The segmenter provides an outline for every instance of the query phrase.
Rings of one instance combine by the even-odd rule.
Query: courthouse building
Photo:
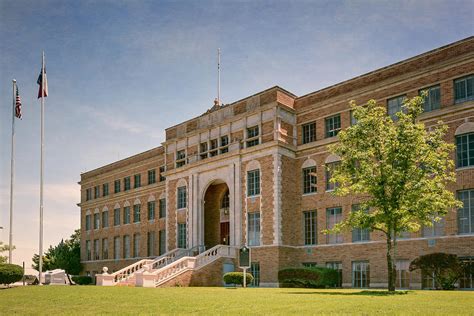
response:
[[[247,244],[251,249],[251,271],[255,277],[254,286],[278,286],[278,270],[286,267],[325,266],[340,271],[341,287],[385,287],[387,278],[384,237],[380,233],[359,229],[325,236],[321,231],[344,219],[360,201],[357,196],[337,197],[332,194],[334,185],[329,182],[331,165],[339,160],[328,151],[328,145],[338,141],[337,133],[355,123],[350,112],[349,101],[354,100],[360,105],[371,99],[387,106],[388,116],[400,110],[403,99],[419,95],[421,90],[428,90],[421,119],[429,129],[443,120],[449,127],[445,140],[457,145],[451,157],[455,161],[457,181],[449,187],[463,203],[463,208],[450,211],[442,221],[415,233],[404,233],[399,240],[396,259],[397,288],[429,288],[433,286],[432,276],[408,271],[409,262],[421,255],[436,252],[454,253],[466,261],[474,261],[474,36],[302,96],[297,96],[277,85],[230,104],[214,106],[202,115],[166,129],[166,139],[159,147],[81,174],[81,255],[85,273],[92,275],[101,274],[104,266],[109,272],[97,278],[99,284],[148,286],[199,285],[222,285],[222,274],[227,271],[238,270],[235,248]],[[474,288],[474,275],[466,273],[457,285],[461,288]]]

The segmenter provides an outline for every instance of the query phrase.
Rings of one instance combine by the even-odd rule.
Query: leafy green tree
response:
[[[339,142],[329,147],[330,151],[342,159],[333,172],[331,182],[338,184],[334,194],[341,196],[352,194],[359,195],[363,201],[359,211],[351,212],[347,218],[326,233],[338,232],[344,229],[361,228],[382,232],[386,240],[386,255],[388,276],[388,291],[395,291],[395,265],[397,238],[403,232],[409,231],[414,232],[419,230],[421,226],[431,226],[433,221],[439,221],[450,209],[461,206],[452,192],[446,188],[449,183],[455,181],[454,164],[449,155],[455,146],[443,140],[448,127],[441,122],[429,131],[417,118],[422,112],[423,97],[416,97],[405,101],[400,111],[394,120],[388,116],[385,106],[379,105],[372,99],[363,107],[351,102],[351,108],[358,123],[339,133]]]
[[[4,242],[0,241],[0,253],[4,252],[8,252],[9,250],[9,245],[4,244],[2,243]],[[0,264],[8,262],[8,256],[0,256]],[[12,246],[12,250],[16,249],[15,248],[15,246]]]
[[[412,261],[410,265],[410,271],[418,270],[419,269],[428,275],[433,276],[436,289],[450,290],[454,289],[455,282],[462,276],[465,268],[457,256],[458,255],[443,253],[433,253],[421,256]]]

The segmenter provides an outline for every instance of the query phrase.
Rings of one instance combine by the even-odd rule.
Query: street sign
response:
[[[242,268],[250,268],[250,249],[247,247],[245,246],[239,249],[239,267]]]

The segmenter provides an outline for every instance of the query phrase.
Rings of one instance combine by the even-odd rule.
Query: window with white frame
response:
[[[155,201],[150,201],[147,203],[148,215],[148,220],[154,220],[155,218]]]
[[[309,122],[311,123],[303,124],[302,127],[302,134],[303,140],[302,138],[302,143],[305,144],[316,141],[316,123],[314,122]]]
[[[178,150],[176,154],[176,167],[178,168],[185,165],[186,163],[186,154],[185,150]]]
[[[327,208],[326,211],[326,229],[330,229],[334,228],[335,225],[341,221],[342,221],[342,208],[340,207],[334,207],[332,208]],[[326,235],[327,240],[327,244],[331,244],[342,243],[343,241],[343,237],[341,233],[331,233]]]
[[[250,271],[253,277],[253,279],[250,285],[252,287],[259,287],[260,281],[260,266],[259,262],[251,262]]]
[[[325,121],[325,134],[326,138],[333,137],[337,135],[341,129],[341,121],[340,114],[330,117],[326,118]]]
[[[102,214],[102,228],[106,228],[110,225],[108,225],[109,221],[109,212],[107,211],[103,211]]]
[[[97,213],[94,213],[94,229],[99,229],[100,225],[100,215],[97,211]]]
[[[303,174],[303,194],[306,194],[313,193],[317,192],[317,181],[316,166],[311,166],[313,167],[302,168]]]
[[[440,85],[436,85],[419,91],[420,96],[423,92],[427,92],[423,99],[423,104],[424,112],[428,112],[439,109],[440,107],[441,102]]]
[[[141,187],[141,174],[135,174],[134,177],[134,188],[138,188]]]
[[[326,191],[332,191],[336,189],[339,186],[338,183],[332,182],[331,179],[333,175],[335,169],[339,164],[341,162],[332,162],[330,163],[326,163],[325,168],[326,187]]]
[[[156,183],[156,170],[154,169],[150,170],[148,170],[148,185],[150,185]]]
[[[456,167],[458,168],[474,166],[474,133],[465,133],[467,134],[457,135],[456,138]]]
[[[129,235],[125,235],[124,237],[123,235],[123,258],[125,259],[130,258],[131,255],[130,250],[130,237]]]
[[[159,200],[159,218],[165,218],[166,216],[166,199],[164,198]]]
[[[399,112],[402,110],[403,103],[406,98],[406,96],[405,95],[401,95],[387,100],[387,112],[390,117],[393,120],[398,120],[398,118],[395,114]]]
[[[179,223],[178,226],[178,248],[187,248],[187,224],[185,223]]]
[[[119,193],[121,190],[121,180],[115,180],[114,183],[114,193]]]
[[[474,100],[474,75],[470,75],[465,77],[454,80],[454,95],[455,103],[459,103],[471,100]]]
[[[163,255],[166,251],[166,230],[160,230],[159,233],[159,255]]]
[[[93,189],[89,188],[87,189],[86,190],[86,201],[88,201],[92,199],[92,190]]]
[[[125,177],[124,180],[124,191],[127,191],[131,189],[131,178],[129,177]]]
[[[147,233],[147,255],[148,257],[155,256],[155,251],[154,247],[155,243],[155,232],[153,231],[151,231]]]
[[[86,231],[92,230],[91,229],[91,215],[89,214],[88,213],[85,217],[85,227]]]
[[[133,207],[133,222],[136,223],[140,222],[141,220],[141,205],[139,204],[135,204]]]
[[[187,195],[186,186],[181,186],[183,187],[178,187],[177,192],[177,209],[187,208]]]
[[[304,244],[307,245],[316,245],[317,243],[317,212],[316,210],[313,210],[309,211],[305,211],[303,212],[304,234]]]
[[[159,169],[159,181],[162,182],[166,180],[166,176],[165,178],[164,174],[166,170],[165,166],[160,166]]]
[[[130,216],[131,218],[130,210],[130,206],[126,206],[125,208],[124,206],[123,213],[123,224],[130,224]]]
[[[229,136],[225,135],[220,138],[220,152],[221,154],[226,153],[228,152],[229,148],[228,149],[229,141]]]
[[[367,261],[355,261],[353,262],[352,263],[352,287],[357,288],[368,288],[370,285],[370,271],[369,262]]]
[[[260,212],[251,212],[253,213],[248,213],[248,242],[248,246],[259,246],[260,244]]]
[[[363,228],[354,228],[352,231],[352,242],[360,242],[369,241],[370,239],[370,234],[369,229]],[[367,213],[368,213],[368,209],[361,209],[360,205],[359,204],[355,204],[353,205],[352,206],[352,212],[364,211],[362,212]]]
[[[462,207],[458,209],[457,215],[458,225],[458,234],[470,234],[474,233],[474,189],[469,189],[467,190],[458,191],[457,194],[458,199],[463,203]]]
[[[255,146],[259,144],[259,125],[247,128],[247,140],[246,144],[247,149],[249,147]]]
[[[443,236],[444,234],[445,222],[445,218],[441,218],[439,221],[435,221],[434,218],[431,222],[431,226],[424,226],[422,232],[423,237],[430,237]]]
[[[94,199],[96,199],[100,197],[100,186],[95,186],[94,189]]]
[[[102,196],[104,197],[109,195],[109,185],[108,183],[104,183],[102,186],[102,194],[103,194]]]
[[[250,196],[255,196],[260,194],[260,171],[261,170],[257,169],[256,170],[252,170],[247,172],[247,196],[252,197]]]
[[[326,262],[326,268],[329,268],[337,271],[338,275],[336,282],[337,283],[333,286],[336,287],[342,287],[342,262]]]

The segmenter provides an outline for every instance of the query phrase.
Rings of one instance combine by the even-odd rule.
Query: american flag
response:
[[[16,89],[16,94],[15,111],[15,116],[20,119],[22,118],[21,109],[21,99],[19,94],[19,90],[17,86]]]

